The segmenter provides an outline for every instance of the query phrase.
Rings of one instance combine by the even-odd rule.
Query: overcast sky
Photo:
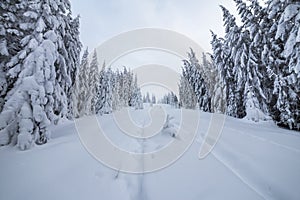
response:
[[[71,0],[73,13],[75,15],[80,14],[81,18],[81,39],[83,43],[91,49],[96,47],[106,40],[125,31],[129,31],[134,29],[147,27],[164,28],[176,31],[185,35],[196,41],[206,51],[211,51],[210,42],[211,39],[209,29],[222,36],[224,31],[222,24],[222,13],[218,5],[223,5],[235,15],[234,0],[147,0]]]
[[[234,0],[140,0],[71,0],[73,15],[80,14],[81,18],[80,36],[83,43],[84,47],[88,46],[91,53],[91,51],[107,40],[121,33],[136,29],[149,27],[152,28],[162,28],[172,30],[185,35],[193,40],[197,43],[207,52],[211,52],[211,48],[210,44],[211,38],[210,30],[212,30],[220,36],[224,35],[223,23],[222,18],[222,13],[219,5],[225,6],[232,14],[236,15]],[[133,53],[123,57],[116,61],[112,67],[120,67],[125,66],[133,68],[149,64],[158,64],[170,67],[179,73],[182,62],[182,58],[170,55],[169,56],[162,52],[146,51]],[[155,85],[149,85],[141,88],[143,93],[149,92],[154,93],[157,97],[161,97],[167,91]],[[178,88],[172,92],[178,93]]]

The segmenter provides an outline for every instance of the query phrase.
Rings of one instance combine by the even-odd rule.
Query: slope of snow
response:
[[[0,199],[10,200],[25,199],[33,200],[38,199],[50,200],[57,199],[70,199],[74,200],[85,199],[140,199],[170,199],[174,200],[179,199],[293,199],[300,199],[300,133],[278,128],[271,121],[255,123],[246,120],[242,120],[226,117],[225,125],[220,139],[211,153],[202,160],[198,159],[199,150],[210,121],[211,113],[200,113],[200,117],[196,139],[186,153],[172,165],[156,172],[143,174],[131,174],[115,171],[105,166],[93,158],[85,149],[79,139],[73,122],[67,121],[51,128],[52,134],[52,140],[46,145],[38,146],[27,151],[20,151],[15,147],[0,147]],[[99,116],[99,121],[109,138],[115,145],[132,152],[147,152],[159,149],[168,144],[174,138],[167,134],[159,134],[150,139],[138,140],[122,133],[114,123],[112,115]],[[130,110],[132,117],[136,124],[142,126],[151,122],[147,109],[142,110]],[[180,110],[165,106],[166,113],[174,117],[174,124],[179,127],[180,121]]]

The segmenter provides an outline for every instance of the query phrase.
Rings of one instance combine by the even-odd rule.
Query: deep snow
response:
[[[170,166],[155,172],[143,174],[129,174],[110,169],[96,160],[85,150],[76,132],[74,122],[66,121],[57,126],[51,127],[52,137],[48,144],[35,147],[26,151],[19,151],[16,147],[6,146],[0,148],[0,199],[7,200],[19,199],[28,200],[42,199],[46,200],[63,199],[77,200],[82,199],[145,199],[149,200],[154,199],[185,199],[189,200],[218,199],[300,199],[300,133],[279,128],[270,121],[256,123],[243,119],[243,120],[227,117],[220,139],[211,153],[204,159],[198,159],[199,148],[207,131],[210,119],[212,114],[201,112],[196,139],[191,146],[180,159]],[[146,152],[159,149],[167,145],[174,138],[167,134],[159,134],[150,139],[139,140],[123,134],[113,122],[113,115],[100,115],[98,119],[110,139],[116,145],[131,152]],[[145,125],[151,120],[148,114],[148,108],[141,110],[130,110],[132,119],[139,125]],[[180,110],[164,106],[167,114],[174,117],[174,126],[180,126]]]

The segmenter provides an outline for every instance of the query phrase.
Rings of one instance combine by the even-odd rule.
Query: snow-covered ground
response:
[[[26,151],[20,151],[15,147],[8,146],[0,148],[0,200],[24,200],[85,199],[93,200],[104,199],[131,199],[146,200],[184,199],[188,200],[219,199],[300,199],[300,133],[279,128],[270,121],[257,123],[227,117],[220,139],[211,153],[205,158],[201,160],[197,157],[204,136],[207,131],[211,114],[201,112],[196,139],[191,146],[180,159],[170,166],[155,172],[143,174],[129,174],[116,171],[105,166],[95,159],[86,151],[81,142],[75,128],[74,122],[68,121],[52,128],[52,139],[48,144],[36,147]],[[141,141],[125,135],[113,124],[113,115],[103,115],[98,120],[110,139],[115,145],[133,152],[151,151],[161,148],[169,143],[174,138],[167,134],[159,134],[148,140],[146,138],[141,146]],[[151,120],[148,114],[148,109],[142,110],[131,110],[132,118],[138,125],[145,125]],[[177,127],[180,123],[180,110],[164,106],[167,114],[174,117],[173,122]]]

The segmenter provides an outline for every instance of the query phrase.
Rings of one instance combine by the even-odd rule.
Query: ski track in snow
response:
[[[248,187],[264,199],[272,199],[269,195],[264,193],[257,185],[261,185],[263,183],[258,183],[258,182],[254,180],[250,180],[252,179],[242,174],[247,174],[244,172],[250,173],[250,175],[251,175],[255,174],[252,169],[248,167],[250,163],[240,161],[236,164],[230,162],[229,159],[226,159],[226,156],[222,155],[222,154],[226,154],[232,158],[236,160],[239,160],[237,153],[233,153],[232,151],[228,151],[228,149],[227,148],[223,146],[221,154],[218,150],[218,152],[214,149],[211,153],[218,162],[219,162],[223,165],[231,172],[236,176]],[[221,147],[220,142],[217,143],[218,147]],[[201,144],[203,141],[196,140]],[[244,155],[241,156],[244,157]],[[253,178],[254,179],[257,177]]]
[[[284,145],[285,144],[281,144],[272,140],[268,139],[255,135],[240,131],[236,129],[228,127],[225,128],[229,129],[234,131],[228,133],[242,134],[248,137],[254,138],[262,142],[264,142],[269,143],[278,147],[280,147],[296,153],[300,154],[300,149],[298,149]]]
[[[234,167],[227,162],[229,161],[227,161],[217,154],[216,153],[212,153],[212,154],[218,162],[219,162],[223,165],[231,172],[241,180],[241,182],[251,189],[257,194],[263,198],[264,199],[268,199],[265,194],[260,191],[255,185],[250,183],[251,181],[248,180],[239,173],[238,170],[234,169]]]
[[[263,175],[258,173],[257,167],[253,163],[255,162],[254,159],[247,155],[240,153],[230,145],[223,140],[225,139],[220,139],[217,144],[217,147],[212,150],[211,154],[221,163],[236,176],[246,185],[254,191],[260,196],[264,199],[268,200],[275,199],[292,199],[289,194],[285,193],[279,188],[270,182],[264,179]],[[223,131],[229,129],[233,131],[226,131],[226,134],[241,134],[256,140],[257,141],[269,144],[288,151],[299,154],[300,150],[275,142],[271,140],[254,135],[240,131],[236,129],[225,126]],[[202,144],[204,140],[203,135],[199,134],[199,137],[195,140],[199,143]]]
[[[137,198],[136,200],[147,200],[147,195],[146,190],[144,186],[145,182],[145,174],[143,173],[139,175],[139,181],[138,179],[139,183],[138,184],[139,186]],[[139,139],[141,147],[141,153],[145,153],[144,148],[145,148],[144,144],[145,146],[145,139]],[[141,164],[143,170],[144,168],[144,160],[142,156],[141,158]]]

